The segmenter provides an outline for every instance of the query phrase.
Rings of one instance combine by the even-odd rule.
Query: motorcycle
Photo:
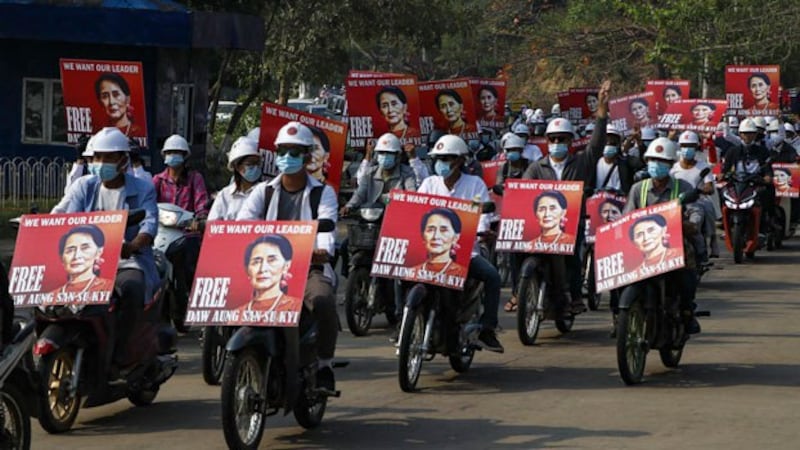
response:
[[[669,272],[636,282],[622,288],[618,305],[616,350],[618,366],[622,380],[628,385],[642,383],[647,354],[650,349],[658,349],[661,360],[666,367],[673,368],[678,366],[686,343],[690,336],[686,331],[686,322],[692,318],[682,314],[679,299],[679,286],[669,278]],[[680,199],[682,204],[690,203],[699,197],[699,190]],[[694,311],[694,317],[710,316],[709,311]],[[692,245],[684,239],[684,247]]]
[[[0,297],[3,304],[2,319],[2,334],[4,346],[0,355],[0,426],[0,448],[26,450],[30,448],[31,440],[30,417],[38,415],[36,397],[37,383],[31,350],[35,341],[35,323],[27,317],[13,317],[13,301],[8,294],[8,286],[5,268],[0,263]]]
[[[302,313],[297,327],[257,327],[245,326],[238,328],[226,345],[227,356],[221,388],[222,423],[225,440],[229,448],[244,449],[257,449],[264,430],[265,419],[283,409],[285,415],[292,411],[298,424],[307,429],[315,428],[321,423],[329,397],[340,397],[340,391],[331,391],[317,386],[317,324],[310,311],[306,310]],[[334,221],[319,219],[318,232],[329,232],[335,229]],[[345,367],[348,362],[335,362],[333,368]]]
[[[766,236],[766,243],[769,250],[775,245],[777,234],[773,229],[761,230],[760,227],[762,208],[758,201],[757,186],[763,184],[760,170],[753,174],[729,173],[724,176],[726,184],[722,191],[723,202],[722,206],[723,224],[727,249],[732,251],[735,264],[741,264],[744,255],[749,259],[754,259],[756,250],[760,249],[764,244],[758,236],[763,232]],[[771,223],[771,219],[767,219],[767,223]],[[783,241],[779,237],[777,241]]]
[[[399,363],[398,368],[399,385],[404,392],[413,392],[419,379],[423,361],[431,361],[438,354],[448,357],[451,368],[460,374],[469,370],[476,350],[483,349],[478,342],[481,326],[479,319],[482,311],[483,283],[467,277],[463,291],[458,291],[441,286],[418,283],[414,284],[408,291],[402,318],[398,344]],[[483,213],[490,213],[494,211],[494,203],[483,204]]]
[[[219,385],[223,376],[225,364],[227,357],[226,345],[238,328],[234,326],[204,326],[200,334],[202,369],[202,375],[205,382],[209,385]]]
[[[370,272],[381,226],[384,209],[383,204],[377,203],[372,205],[364,206],[359,209],[360,222],[348,225],[349,274],[345,287],[345,315],[349,329],[356,336],[365,336],[368,332],[374,315],[384,313],[390,325],[394,325],[398,322],[395,313],[395,281],[383,278],[370,277]]]
[[[170,203],[158,203],[159,215],[157,234],[154,239],[153,248],[155,258],[158,266],[164,268],[165,272],[162,276],[166,281],[166,289],[162,312],[165,320],[170,321],[179,329],[183,327],[189,292],[181,292],[181,288],[177,284],[172,258],[174,254],[178,252],[186,234],[185,229],[194,221],[194,213]]]
[[[108,380],[114,348],[114,308],[109,305],[40,306],[34,311],[38,338],[32,352],[40,357],[38,369],[41,382],[38,397],[40,413],[38,418],[42,427],[49,433],[65,432],[71,428],[81,407],[92,407],[107,404],[126,397],[134,406],[146,406],[154,401],[161,385],[171,377],[177,368],[176,344],[177,338],[175,330],[162,321],[161,313],[163,284],[151,301],[145,305],[142,317],[136,324],[127,343],[125,368],[130,368],[123,380]],[[144,210],[136,210],[129,213],[127,227],[136,224],[144,218]]]

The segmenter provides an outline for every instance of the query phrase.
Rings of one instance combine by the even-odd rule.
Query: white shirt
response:
[[[694,187],[696,187],[701,183],[700,175],[703,170],[710,166],[705,162],[701,161],[697,161],[693,167],[687,168],[681,167],[680,162],[676,162],[670,171],[670,175],[678,179],[684,180]],[[714,182],[715,177],[710,170],[703,180],[703,184],[710,182]]]
[[[219,191],[213,203],[207,218],[208,221],[217,220],[235,220],[243,204],[256,185],[252,185],[247,191],[239,191],[235,183],[232,183]]]
[[[601,157],[597,162],[596,171],[596,189],[600,189],[604,187],[621,190],[621,183],[619,175],[619,167],[613,163],[607,163],[604,158]],[[604,186],[603,184],[606,179],[608,176],[608,181]],[[609,178],[608,173],[614,168]]]
[[[417,191],[417,192],[422,193],[462,199],[484,203],[490,201],[489,193],[483,180],[479,177],[462,173],[451,190],[445,185],[443,176],[434,175],[425,179]],[[490,214],[481,214],[477,232],[482,232],[489,229],[491,219]],[[480,250],[477,237],[470,256],[474,257],[480,254]]]
[[[152,175],[146,170],[145,170],[143,166],[139,166],[137,167],[133,167],[133,175],[137,178],[139,178],[152,183]]]
[[[560,162],[555,162],[552,158],[548,158],[551,165],[555,172],[557,180],[561,180],[563,171],[565,167],[566,158]]]
[[[279,193],[282,189],[281,180],[282,174],[271,181],[257,184],[242,205],[235,220],[277,220],[279,201]],[[317,219],[328,219],[336,222],[338,215],[338,202],[336,194],[332,187],[323,184],[307,174],[307,183],[304,189],[300,219],[304,221],[314,220],[312,215],[309,196],[312,189],[317,186],[324,186],[317,212]],[[335,230],[333,232],[317,233],[314,249],[325,249],[332,257],[335,253]],[[330,264],[325,264],[324,275],[334,282],[336,278]],[[265,196],[267,184],[275,190],[267,208],[265,208],[266,201]]]
[[[119,188],[110,189],[106,187],[101,183],[99,183],[99,188],[97,192],[97,199],[95,203],[95,211],[112,211],[124,209],[124,185]]]

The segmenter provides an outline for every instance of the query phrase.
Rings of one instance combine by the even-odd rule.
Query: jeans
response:
[[[320,360],[332,359],[334,356],[339,326],[338,317],[336,309],[336,299],[332,283],[323,274],[322,270],[312,269],[309,273],[304,295],[304,300],[307,307],[312,311],[318,326],[318,356]]]
[[[118,365],[126,364],[127,355],[126,348],[137,323],[140,319],[144,309],[145,291],[145,281],[143,272],[137,269],[123,269],[117,272],[115,283],[115,290],[119,292],[119,296],[112,297],[115,311],[115,336],[113,360]]]
[[[481,325],[485,329],[493,330],[497,327],[501,280],[497,269],[486,259],[480,255],[476,255],[471,259],[469,267],[468,276],[469,277],[483,282],[484,287],[483,308],[484,310],[480,320]]]

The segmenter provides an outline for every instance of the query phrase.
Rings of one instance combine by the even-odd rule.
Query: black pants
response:
[[[309,274],[305,290],[304,299],[306,306],[313,311],[314,317],[317,322],[319,334],[317,349],[319,359],[332,359],[334,356],[339,326],[336,305],[336,299],[332,283],[324,276],[322,270],[312,269]]]
[[[171,244],[167,251],[167,255],[173,266],[173,275],[175,279],[177,301],[172,304],[171,316],[182,323],[186,315],[189,294],[196,269],[201,241],[200,236],[196,235],[187,235]]]
[[[122,269],[116,274],[115,285],[115,291],[119,294],[114,297],[115,321],[115,336],[113,361],[117,364],[124,364],[127,356],[126,348],[133,332],[143,313],[145,294],[145,281],[143,272],[137,269]]]

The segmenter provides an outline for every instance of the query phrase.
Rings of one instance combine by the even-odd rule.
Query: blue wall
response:
[[[59,58],[68,58],[141,61],[143,65],[148,133],[150,137],[149,147],[154,149],[153,134],[150,130],[155,130],[156,78],[157,49],[150,47],[117,46],[0,39],[0,78],[0,111],[4,111],[0,123],[0,156],[45,157],[63,157],[71,160],[75,158],[75,152],[70,146],[56,145],[25,144],[21,143],[22,112],[22,80],[26,77],[60,79]]]

